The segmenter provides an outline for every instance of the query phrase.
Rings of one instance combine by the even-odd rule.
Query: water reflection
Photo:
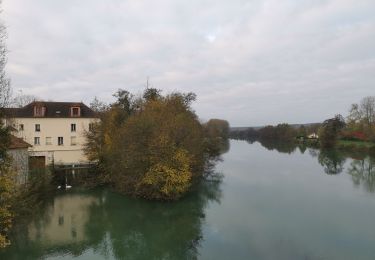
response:
[[[220,202],[222,194],[219,180],[214,181],[207,181],[196,187],[194,191],[178,203],[168,203],[150,202],[126,197],[103,189],[92,191],[73,191],[56,196],[53,201],[44,211],[43,216],[17,227],[14,231],[12,247],[0,253],[0,259],[38,259],[58,255],[59,257],[63,255],[69,259],[73,256],[83,255],[84,258],[90,259],[86,250],[91,250],[102,257],[121,259],[198,259],[198,248],[203,237],[202,232],[202,226],[205,216],[205,209],[210,201]]]
[[[278,142],[266,140],[260,140],[246,139],[245,141],[251,145],[255,142],[259,142],[263,147],[270,151],[275,150],[281,153],[291,154],[298,150],[302,155],[308,150],[308,154],[316,159],[323,168],[324,173],[331,175],[336,175],[342,173],[345,169],[345,164],[349,159],[350,165],[347,169],[347,173],[352,176],[352,180],[355,185],[363,187],[368,192],[375,192],[375,154],[368,154],[361,151],[351,150],[337,150],[333,149],[329,150],[321,150],[314,148],[308,147],[305,145],[298,143],[289,142],[289,143]]]
[[[278,142],[267,140],[261,140],[259,141],[262,146],[269,150],[275,150],[281,153],[286,153],[290,154],[294,152],[296,150],[297,146],[298,145],[293,142]]]
[[[319,152],[318,159],[319,163],[322,165],[325,173],[331,175],[339,174],[343,171],[345,162],[346,160],[345,156],[343,154],[336,150],[322,150]]]
[[[348,169],[348,174],[352,176],[352,180],[355,185],[358,186],[362,186],[366,191],[371,192],[375,192],[375,158],[373,157],[366,157],[366,158],[354,160],[350,163],[350,165]]]

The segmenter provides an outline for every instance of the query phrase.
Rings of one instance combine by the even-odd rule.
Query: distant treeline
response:
[[[230,133],[230,138],[235,139],[269,141],[285,142],[301,141],[305,142],[314,138],[314,144],[318,145],[322,148],[331,148],[335,147],[348,149],[353,148],[365,150],[375,150],[375,96],[370,96],[362,99],[359,104],[352,104],[349,111],[349,115],[345,118],[339,114],[326,120],[322,123],[296,126],[287,124],[279,124],[276,126],[268,126],[261,128],[233,129]]]
[[[255,141],[256,140],[268,140],[273,141],[292,142],[296,140],[296,138],[306,138],[311,135],[317,133],[321,125],[321,124],[300,125],[299,127],[293,126],[286,123],[282,123],[284,124],[279,124],[275,126],[269,125],[262,128],[256,129],[252,128],[248,128],[244,130],[231,130],[229,135],[231,139],[251,140]]]

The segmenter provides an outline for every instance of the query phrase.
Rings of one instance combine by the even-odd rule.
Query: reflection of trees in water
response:
[[[348,169],[348,174],[352,176],[352,180],[355,185],[358,186],[362,186],[366,191],[371,192],[375,192],[375,158],[373,157],[366,157],[366,158],[359,160],[353,160],[350,165]]]
[[[328,150],[330,151],[322,150],[315,150],[311,149],[309,151],[312,156],[315,157],[317,156],[319,162],[324,168],[325,173],[332,175],[341,173],[344,169],[344,165],[347,158],[351,158],[351,162],[349,167],[347,169],[347,173],[353,178],[351,178],[355,186],[362,186],[366,191],[371,192],[375,192],[375,156],[366,156],[366,154],[361,153],[361,154],[356,151],[350,151]]]
[[[323,166],[324,172],[329,175],[336,175],[342,173],[344,170],[345,163],[348,157],[351,161],[350,165],[347,170],[348,174],[352,176],[353,183],[357,186],[362,186],[366,191],[375,193],[375,155],[370,154],[370,156],[362,151],[358,150],[337,150],[333,149],[327,150],[323,149],[309,148],[301,144],[287,143],[283,143],[272,141],[267,141],[263,140],[258,142],[260,142],[262,146],[269,150],[276,150],[282,153],[292,153],[297,147],[303,155],[307,151],[310,156],[317,159],[320,165]],[[251,145],[255,140],[246,140]]]
[[[228,152],[230,149],[230,140],[228,139],[222,139],[222,141],[220,145],[220,154],[224,154]]]
[[[326,174],[333,175],[338,174],[342,172],[344,168],[344,164],[346,160],[345,156],[339,152],[335,150],[320,150],[318,157],[319,162],[323,167]]]
[[[269,150],[275,150],[281,153],[286,153],[290,154],[294,152],[296,150],[297,146],[297,144],[293,142],[281,142],[283,141],[277,142],[272,140],[260,139],[259,141],[262,146]]]
[[[194,189],[188,196],[177,202],[152,202],[139,199],[134,199],[110,192],[104,189],[87,192],[78,191],[76,195],[73,191],[57,197],[61,199],[68,198],[72,199],[75,195],[80,200],[84,197],[89,198],[78,211],[83,211],[82,217],[78,218],[78,240],[74,237],[61,241],[61,234],[56,234],[56,238],[50,235],[54,232],[46,229],[52,221],[59,223],[51,213],[56,203],[49,204],[43,215],[22,225],[16,226],[13,236],[13,245],[4,251],[0,253],[0,259],[36,259],[53,255],[70,254],[77,256],[90,248],[103,257],[113,256],[119,259],[198,259],[198,250],[202,237],[202,226],[205,216],[205,207],[212,201],[220,202],[222,194],[220,188],[221,180],[212,178],[211,181],[205,181],[198,185]],[[34,238],[46,237],[45,233],[49,234],[48,241],[41,239],[30,239],[30,225],[36,230]]]
[[[88,237],[92,238],[96,245],[100,245],[104,243],[105,239],[105,233],[107,233],[115,257],[121,259],[196,259],[198,255],[198,247],[202,238],[202,233],[201,226],[205,216],[204,211],[207,204],[210,200],[220,201],[221,193],[220,186],[220,182],[209,182],[207,181],[196,187],[197,191],[195,191],[181,201],[176,203],[169,203],[151,202],[140,200],[134,200],[114,194],[106,193],[103,194],[103,203],[99,205],[93,205],[90,209],[90,219],[86,225],[86,232]],[[96,223],[103,223],[104,227],[98,229]],[[129,210],[119,210],[122,208],[129,208]]]
[[[299,144],[298,147],[300,151],[301,154],[304,154],[307,149],[307,146],[302,144]]]

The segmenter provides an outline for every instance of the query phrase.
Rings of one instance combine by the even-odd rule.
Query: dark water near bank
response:
[[[344,154],[336,151],[322,152],[305,148],[252,144],[242,141],[231,141],[229,152],[223,155],[223,161],[217,164],[216,170],[224,175],[222,182],[207,182],[181,201],[173,203],[158,203],[129,198],[101,189],[90,191],[72,190],[50,198],[45,209],[40,212],[36,218],[16,227],[12,246],[0,252],[0,259],[215,259],[375,259],[375,160],[360,154]]]

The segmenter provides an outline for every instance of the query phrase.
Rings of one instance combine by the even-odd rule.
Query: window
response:
[[[40,132],[40,124],[35,124],[35,130],[36,132]]]
[[[34,145],[40,145],[40,137],[34,137]]]
[[[39,106],[35,106],[34,109],[34,116],[37,117],[41,117],[45,116],[45,112],[46,110],[44,106],[37,105]]]
[[[93,131],[94,129],[94,123],[90,123],[89,126],[89,131]]]
[[[19,131],[23,131],[24,129],[24,124],[20,124],[19,127]]]
[[[80,115],[80,107],[72,107],[71,110],[71,116],[74,117],[79,117]]]
[[[76,138],[77,137],[73,136],[71,138],[71,145],[73,146],[77,145]]]
[[[52,138],[50,137],[46,137],[46,145],[52,145]]]
[[[58,145],[61,146],[63,145],[63,137],[58,137]]]
[[[71,132],[76,132],[76,124],[71,124]]]

